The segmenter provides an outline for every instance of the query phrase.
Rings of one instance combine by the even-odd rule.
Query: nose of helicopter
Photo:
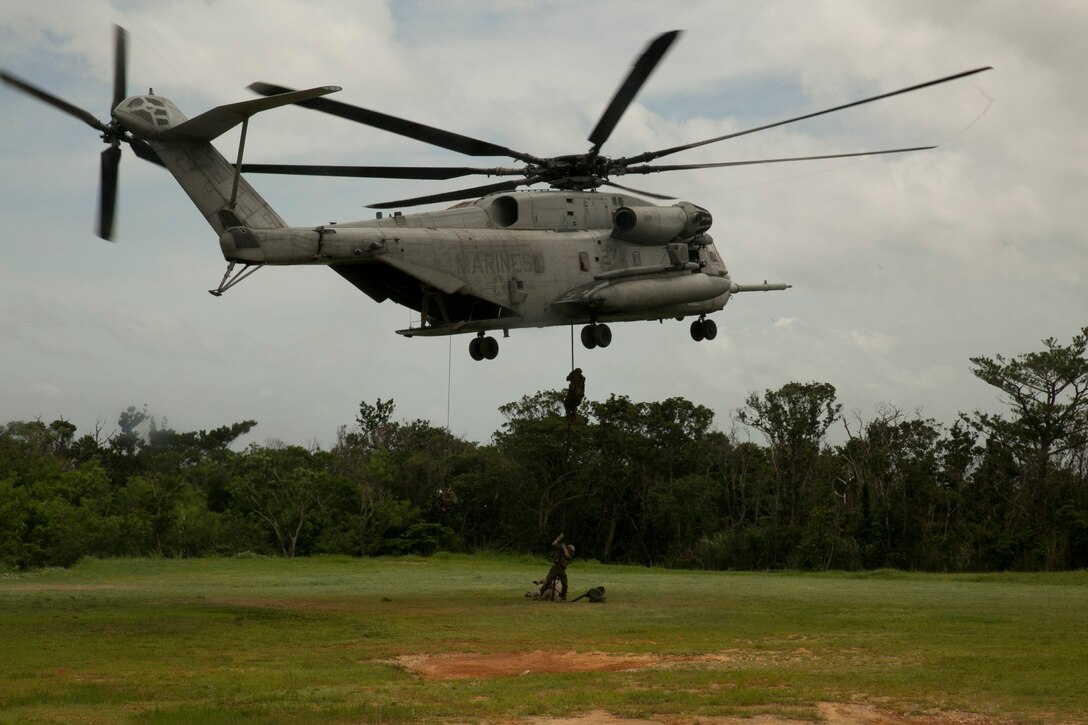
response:
[[[144,138],[153,137],[184,122],[187,118],[172,102],[165,98],[149,94],[126,98],[113,111],[113,117],[135,136]]]

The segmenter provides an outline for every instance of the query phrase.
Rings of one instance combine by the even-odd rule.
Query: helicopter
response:
[[[613,338],[609,322],[694,318],[688,327],[693,341],[714,340],[718,326],[708,315],[723,309],[733,294],[786,290],[789,283],[735,283],[710,233],[712,213],[694,203],[619,185],[614,176],[911,152],[936,148],[928,146],[784,158],[679,164],[654,164],[662,157],[959,79],[991,69],[977,68],[845,104],[695,142],[616,159],[600,152],[630,104],[681,33],[676,29],[656,36],[638,57],[588,136],[589,151],[546,158],[324,97],[342,89],[336,85],[297,90],[261,81],[249,87],[261,97],[221,106],[189,119],[167,98],[154,94],[126,95],[128,33],[114,25],[114,75],[109,122],[3,70],[0,80],[78,119],[97,130],[109,147],[101,153],[97,235],[112,240],[122,143],[140,158],[167,168],[215,232],[228,268],[212,294],[218,297],[266,265],[326,265],[376,302],[391,300],[420,314],[400,334],[410,338],[470,334],[469,353],[474,360],[496,359],[500,348],[494,332],[565,325],[580,326],[584,348],[607,348]],[[243,162],[250,119],[260,112],[295,104],[472,157],[506,157],[523,165],[489,167],[284,165]],[[253,187],[243,173],[443,180],[475,175],[514,177],[500,182],[369,205],[377,211],[375,219],[290,227]],[[229,161],[211,142],[241,124],[235,162]],[[404,213],[401,208],[455,201],[455,206],[439,211]],[[547,183],[547,190],[521,188]]]

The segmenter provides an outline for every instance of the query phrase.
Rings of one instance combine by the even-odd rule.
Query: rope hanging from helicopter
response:
[[[569,464],[572,449],[572,428],[577,417],[577,413],[585,395],[585,378],[580,368],[575,367],[574,348],[574,326],[571,325],[571,369],[566,378],[568,385],[563,402],[566,415],[566,458]]]

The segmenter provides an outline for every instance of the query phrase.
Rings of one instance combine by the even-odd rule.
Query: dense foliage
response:
[[[791,382],[749,397],[734,419],[745,427],[729,434],[716,430],[712,410],[681,398],[639,403],[621,395],[584,403],[573,426],[564,419],[563,391],[542,391],[500,408],[506,421],[486,446],[462,440],[422,420],[397,422],[393,400],[361,403],[355,425],[342,427],[331,451],[272,444],[235,451],[230,445],[257,425],[249,420],[206,431],[178,433],[133,407],[121,414],[116,432],[83,434],[65,420],[11,422],[0,428],[0,566],[24,568],[71,564],[84,555],[186,557],[250,552],[291,557],[320,553],[367,555],[434,552],[439,549],[541,552],[559,530],[578,546],[578,555],[610,561],[721,569],[855,569],[885,567],[945,571],[1083,568],[1088,562],[1088,326],[1066,346],[1044,339],[1044,350],[1015,357],[971,358],[973,374],[1001,391],[1007,414],[965,413],[950,426],[884,406],[868,420],[845,418],[832,384]],[[846,431],[845,443],[829,445],[826,433],[838,424]],[[763,445],[742,434],[754,430],[762,434]]]

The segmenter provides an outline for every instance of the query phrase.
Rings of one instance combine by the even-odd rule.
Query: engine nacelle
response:
[[[645,206],[631,207],[622,207],[613,214],[613,237],[621,240],[644,245],[663,245],[678,238],[687,239],[707,231],[712,223],[712,215],[706,210],[688,202],[681,202],[670,207]]]

